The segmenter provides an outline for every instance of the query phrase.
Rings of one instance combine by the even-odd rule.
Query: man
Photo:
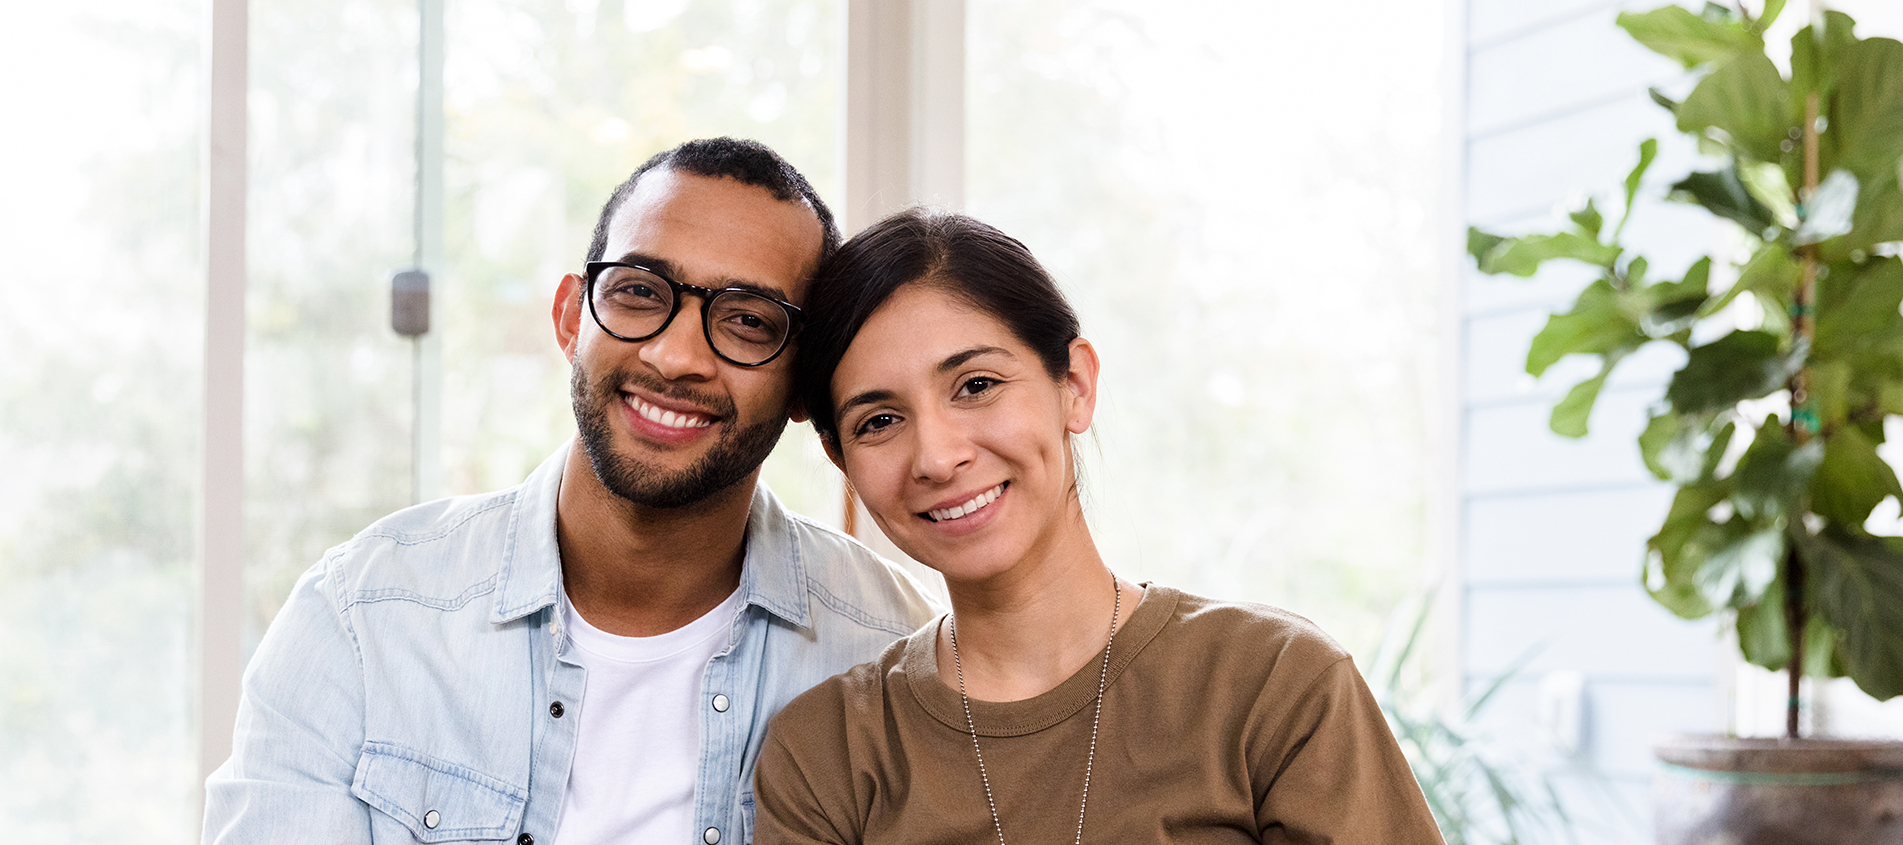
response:
[[[612,194],[596,226],[584,273],[563,277],[552,310],[557,340],[572,364],[571,390],[582,449],[564,447],[513,490],[424,504],[389,516],[329,553],[301,579],[247,668],[232,757],[207,781],[206,843],[511,842],[743,843],[751,839],[753,768],[768,718],[805,687],[869,658],[934,612],[910,579],[853,542],[786,511],[756,479],[787,421],[804,419],[791,402],[789,355],[807,282],[839,237],[829,212],[803,177],[761,144],[725,139],[690,142],[649,160]]]

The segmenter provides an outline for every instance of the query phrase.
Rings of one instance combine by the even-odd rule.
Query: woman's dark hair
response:
[[[851,342],[872,314],[897,291],[911,284],[927,285],[959,298],[1002,322],[1018,340],[1034,350],[1052,379],[1061,379],[1070,367],[1069,343],[1080,335],[1080,322],[1051,277],[1022,243],[987,224],[965,215],[914,208],[883,219],[847,241],[823,263],[807,299],[795,367],[796,392],[820,436],[835,443],[837,426],[831,392],[832,376]]]

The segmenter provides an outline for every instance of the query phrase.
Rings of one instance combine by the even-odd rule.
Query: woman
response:
[[[882,529],[902,550],[945,575],[953,611],[864,664],[798,697],[772,722],[758,768],[756,840],[761,843],[1212,842],[1435,843],[1441,840],[1407,765],[1347,653],[1307,621],[1271,607],[1217,601],[1115,577],[1092,541],[1079,498],[1070,438],[1089,429],[1097,396],[1099,359],[1050,277],[1021,244],[985,224],[957,215],[912,211],[887,219],[851,240],[828,262],[808,299],[796,388],[827,449]]]

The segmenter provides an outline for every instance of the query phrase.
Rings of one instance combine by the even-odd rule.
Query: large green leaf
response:
[[[1848,169],[1862,180],[1871,181],[1887,172],[1893,174],[1903,153],[1903,43],[1890,38],[1871,38],[1844,47],[1828,112],[1829,127],[1820,139],[1828,167]]]
[[[1583,207],[1570,213],[1569,218],[1580,230],[1581,235],[1596,240],[1599,236],[1604,223],[1603,215],[1598,211],[1593,200],[1589,197]]]
[[[1809,571],[1813,606],[1840,634],[1837,655],[1853,680],[1870,696],[1883,701],[1903,694],[1903,539],[1867,536],[1852,530],[1833,526],[1813,537],[1799,537]]]
[[[1808,613],[1804,644],[1804,672],[1813,677],[1844,677],[1848,675],[1848,668],[1842,660],[1842,634],[1819,613],[1813,612]],[[1807,603],[1814,608],[1815,600]]]
[[[1791,440],[1775,416],[1769,416],[1758,430],[1754,439],[1742,457],[1732,477],[1735,487],[1731,500],[1742,517],[1764,523],[1792,513],[1799,499],[1809,487],[1823,456],[1825,443],[1815,439],[1800,445]]]
[[[1694,478],[1701,463],[1699,451],[1689,443],[1685,417],[1667,410],[1652,416],[1638,439],[1642,460],[1655,477],[1665,481]]]
[[[1729,408],[1744,400],[1759,398],[1781,389],[1803,363],[1803,355],[1799,353],[1780,353],[1778,337],[1762,331],[1735,331],[1714,342],[1690,349],[1687,364],[1672,378],[1665,397],[1680,413],[1692,413]]]
[[[1841,64],[1844,51],[1856,42],[1853,33],[1854,21],[1842,12],[1828,11],[1824,14],[1825,28],[1820,31],[1811,26],[1802,27],[1791,39],[1792,90],[1794,101],[1812,92],[1827,97],[1835,86],[1837,69]],[[1801,122],[1801,99],[1795,105]]]
[[[1781,305],[1792,302],[1795,290],[1801,281],[1801,271],[1787,247],[1780,243],[1770,243],[1761,248],[1745,265],[1732,292],[1716,307],[1706,307],[1705,314],[1713,313],[1738,292],[1749,291],[1759,298]]]
[[[1711,415],[1682,415],[1666,410],[1653,415],[1639,438],[1641,456],[1648,469],[1661,480],[1687,483],[1712,477],[1735,431],[1735,424],[1727,421],[1714,436],[1707,432],[1713,420]]]
[[[1620,247],[1600,243],[1590,238],[1571,232],[1551,235],[1532,235],[1501,240],[1478,259],[1480,271],[1492,274],[1503,273],[1524,277],[1531,277],[1544,261],[1555,259],[1571,259],[1603,267],[1611,267],[1621,253]],[[1477,245],[1470,232],[1470,249]]]
[[[1709,512],[1728,497],[1732,485],[1725,481],[1711,481],[1684,486],[1677,492],[1665,522],[1654,536],[1648,539],[1642,584],[1654,599],[1681,618],[1696,619],[1710,614],[1713,609],[1696,587],[1695,576],[1711,552],[1723,544],[1723,530],[1710,519]]]
[[[1494,249],[1507,240],[1507,238],[1485,232],[1475,227],[1469,227],[1467,250],[1475,260],[1477,265],[1485,263],[1487,257]]]
[[[1792,188],[1783,169],[1774,163],[1759,162],[1741,166],[1739,170],[1740,177],[1751,196],[1759,201],[1770,212],[1775,223],[1784,228],[1795,228],[1798,224],[1796,200],[1796,193]]]
[[[1753,528],[1743,520],[1735,518],[1721,526],[1723,540],[1694,574],[1694,583],[1706,603],[1714,607],[1741,607],[1760,602],[1767,588],[1776,580],[1785,549],[1785,534],[1779,527]]]
[[[1683,279],[1675,282],[1663,282],[1646,286],[1641,289],[1639,296],[1647,311],[1642,319],[1642,329],[1650,336],[1666,336],[1688,328],[1709,298],[1709,285],[1711,261],[1708,257],[1700,259],[1689,268]],[[1634,258],[1632,265],[1636,267],[1642,260]]]
[[[1853,214],[1858,206],[1859,182],[1848,170],[1839,169],[1833,171],[1816,189],[1803,207],[1803,221],[1794,234],[1793,242],[1799,246],[1819,242],[1851,232]]]
[[[1569,354],[1605,354],[1636,348],[1647,340],[1636,323],[1621,305],[1619,293],[1603,278],[1588,285],[1575,302],[1571,311],[1550,317],[1546,326],[1534,339],[1529,349],[1526,366],[1527,372],[1535,376],[1541,375],[1554,363]]]
[[[1761,13],[1757,19],[1751,22],[1750,27],[1753,31],[1761,34],[1770,27],[1779,17],[1786,4],[1785,0],[1766,0]]]
[[[1784,143],[1789,140],[1792,110],[1788,86],[1772,62],[1760,49],[1737,54],[1720,61],[1716,68],[1700,82],[1680,105],[1677,114],[1678,130],[1696,135],[1705,135],[1709,129],[1717,129],[1734,148],[1757,161],[1776,163],[1782,159]]]
[[[1820,252],[1824,262],[1831,263],[1854,257],[1860,252],[1869,252],[1876,244],[1903,241],[1903,190],[1899,190],[1899,179],[1903,179],[1903,161],[1899,161],[1897,170],[1885,173],[1880,172],[1864,183],[1857,199],[1849,233],[1823,244]]]
[[[1577,438],[1586,436],[1590,414],[1597,398],[1613,370],[1625,353],[1616,351],[1606,355],[1600,369],[1596,375],[1574,386],[1568,393],[1552,410],[1549,421],[1550,429],[1563,436]]]
[[[1847,357],[1863,349],[1903,336],[1903,318],[1899,312],[1903,305],[1903,260],[1891,257],[1858,265],[1846,262],[1830,266],[1817,285],[1817,313],[1812,348],[1816,357],[1823,360],[1835,360]]]
[[[1679,62],[1688,69],[1707,62],[1723,59],[1743,51],[1762,51],[1762,42],[1759,36],[1737,23],[1716,21],[1696,15],[1681,6],[1667,6],[1645,13],[1620,13],[1615,21],[1645,47]]]
[[[1782,580],[1772,583],[1758,602],[1738,608],[1735,623],[1741,651],[1749,663],[1774,671],[1786,669],[1790,655],[1789,627],[1786,612]]]
[[[1636,195],[1645,174],[1656,158],[1658,145],[1656,139],[1648,138],[1640,143],[1638,160],[1624,180],[1624,205],[1619,222],[1614,231],[1612,242],[1617,243],[1625,227],[1632,217]],[[1662,103],[1670,102],[1654,91],[1654,98]],[[1672,103],[1668,108],[1675,110],[1678,104]]]
[[[1775,225],[1775,214],[1752,196],[1734,166],[1721,171],[1709,172],[1694,172],[1673,186],[1670,196],[1674,199],[1699,204],[1715,215],[1737,222],[1754,236],[1761,235]]]
[[[1806,375],[1806,387],[1810,404],[1816,408],[1819,426],[1824,430],[1832,430],[1844,423],[1849,414],[1851,382],[1853,370],[1847,361],[1832,361],[1820,363],[1813,358]]]
[[[1810,483],[1811,509],[1818,514],[1845,525],[1861,526],[1878,503],[1888,496],[1903,498],[1903,490],[1893,469],[1879,456],[1873,443],[1855,426],[1845,426],[1828,436],[1823,459]]]

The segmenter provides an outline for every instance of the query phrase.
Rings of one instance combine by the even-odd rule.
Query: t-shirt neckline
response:
[[[971,720],[980,736],[1007,737],[1031,734],[1063,722],[1095,700],[1102,665],[1101,653],[1052,690],[1030,698],[1011,702],[970,701]],[[920,706],[939,721],[961,733],[968,733],[965,713],[958,691],[939,681],[936,642],[948,613],[906,639],[902,668],[908,689]],[[1104,675],[1105,695],[1132,660],[1150,643],[1174,614],[1181,592],[1144,581],[1145,595],[1113,638],[1109,669]]]
[[[739,605],[740,590],[736,589],[716,607],[680,628],[650,637],[626,637],[604,631],[591,624],[575,610],[564,589],[562,596],[562,606],[569,638],[573,645],[593,656],[621,663],[647,663],[663,661],[691,651],[726,632]]]

